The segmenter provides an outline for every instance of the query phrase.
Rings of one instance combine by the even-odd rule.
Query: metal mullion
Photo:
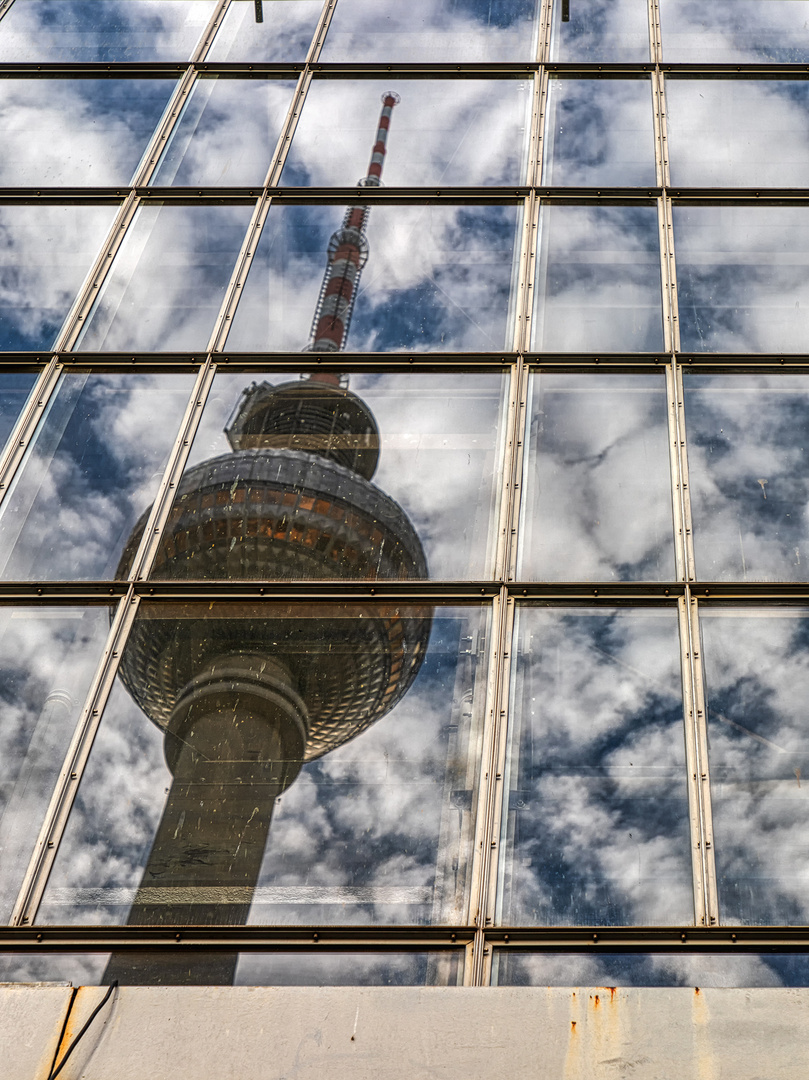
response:
[[[650,39],[650,55],[652,60],[655,64],[659,64],[662,60],[662,40],[660,26],[660,21],[659,0],[648,0],[649,35]]]
[[[702,804],[700,788],[700,756],[695,719],[696,711],[691,662],[691,639],[689,609],[690,596],[678,599],[679,639],[680,643],[686,778],[687,782],[689,829],[695,925],[708,925],[707,915],[709,910],[707,878],[703,856],[704,850],[704,838]]]
[[[511,369],[508,396],[504,452],[502,457],[501,474],[502,487],[500,494],[494,561],[494,580],[504,580],[509,570],[506,554],[511,546],[507,539],[511,536],[512,523],[515,519],[513,507],[515,479],[519,476],[516,466],[516,452],[521,429],[520,418],[521,397],[520,390],[521,385],[522,357]]]
[[[8,439],[5,449],[0,457],[0,503],[8,492],[16,472],[23,459],[29,444],[56,388],[64,366],[56,357],[52,357],[42,371],[31,392],[24,408]]]
[[[514,307],[514,325],[512,343],[512,350],[520,354],[526,350],[530,339],[526,331],[526,323],[530,322],[533,294],[533,281],[538,215],[538,200],[533,189],[523,203],[523,225],[519,267],[517,277],[516,300]]]
[[[549,77],[547,69],[543,68],[535,76],[535,82],[539,82],[538,93],[538,101],[534,110],[536,115],[532,136],[533,170],[528,173],[528,183],[534,186],[541,184],[544,162],[545,140],[545,134],[548,98],[548,85]]]
[[[309,65],[317,61],[321,52],[334,12],[336,5],[336,0],[326,0],[314,32],[313,37],[306,59],[306,64]]]
[[[524,471],[529,434],[528,399],[528,391],[531,374],[530,369],[521,358],[515,373],[517,388],[515,415],[515,424],[512,436],[512,471],[507,480],[507,487],[510,491],[508,511],[509,516],[504,525],[504,538],[507,542],[506,547],[506,558],[503,569],[505,580],[513,582],[517,575],[517,560],[520,548],[520,516]]]
[[[217,5],[202,36],[198,45],[191,57],[191,63],[203,62],[211,48],[216,32],[220,27],[232,0],[220,0]]]
[[[678,429],[678,434],[680,499],[682,507],[683,537],[686,573],[686,580],[690,582],[695,580],[696,574],[689,478],[682,369],[675,356],[673,365],[674,383],[677,405],[676,413]]]
[[[122,651],[139,605],[139,598],[130,587],[125,597],[120,600],[110,629],[105,648],[72,738],[11,917],[11,925],[20,926],[33,923],[73,805],[101,718],[116,676]]]
[[[657,199],[657,207],[659,238],[659,249],[661,280],[661,297],[665,351],[674,355],[679,349],[679,332],[676,297],[676,281],[674,273],[672,242],[672,229],[670,211],[670,201],[664,191]]]
[[[157,553],[171,508],[179,481],[185,468],[192,442],[198,428],[215,373],[215,366],[209,357],[201,367],[159,488],[144,528],[143,534],[129,574],[130,580],[141,581],[148,576]]]
[[[676,385],[676,377],[672,365],[666,365],[667,417],[669,444],[670,480],[675,557],[675,571],[678,580],[683,581],[687,579],[687,559],[685,543],[686,529],[681,485],[682,479],[681,463],[682,453],[680,429],[678,418],[679,400]]]
[[[668,148],[664,84],[664,78],[657,67],[652,73],[653,117],[655,144],[656,185],[664,190],[669,185]]]
[[[541,0],[540,15],[540,21],[537,46],[537,60],[541,63],[550,60],[550,43],[552,27],[553,7],[554,0]]]
[[[14,2],[14,0],[3,0],[0,3],[0,20],[3,19]]]
[[[131,187],[136,188],[148,185],[171,135],[183,112],[198,76],[193,66],[189,66],[185,71],[174,91],[160,123],[153,134],[139,166],[131,182]]]
[[[714,843],[710,770],[710,761],[708,749],[707,715],[701,635],[699,619],[699,606],[697,598],[690,594],[690,587],[687,594],[691,650],[691,672],[693,683],[694,723],[700,768],[698,785],[701,802],[701,815],[703,834],[702,856],[707,898],[706,925],[711,926],[719,923],[719,905]]]

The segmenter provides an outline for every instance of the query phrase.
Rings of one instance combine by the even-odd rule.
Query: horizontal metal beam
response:
[[[493,945],[537,949],[575,951],[722,951],[731,952],[745,950],[809,951],[809,927],[749,926],[728,926],[719,927],[607,927],[499,928],[486,930],[487,943]]]

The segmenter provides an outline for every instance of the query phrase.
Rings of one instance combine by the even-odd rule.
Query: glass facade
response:
[[[436,985],[806,985],[809,924],[806,793],[807,499],[809,200],[806,189],[807,5],[800,0],[413,0],[263,0],[192,0],[6,0],[0,10],[0,360],[0,882],[0,979],[167,984]]]

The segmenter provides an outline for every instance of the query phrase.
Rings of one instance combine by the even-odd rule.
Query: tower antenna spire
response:
[[[361,274],[369,256],[369,247],[365,231],[369,213],[369,206],[349,206],[340,228],[331,236],[327,254],[327,264],[315,312],[307,351],[321,353],[342,351],[346,343]],[[382,109],[367,175],[358,182],[360,186],[372,187],[380,186],[392,111],[401,98],[395,92],[387,91],[382,96]]]

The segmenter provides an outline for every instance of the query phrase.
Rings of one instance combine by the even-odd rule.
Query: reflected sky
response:
[[[0,24],[0,62],[50,61],[95,62],[170,60],[182,61],[189,59],[215,8],[215,0],[16,0]]]
[[[422,61],[529,60],[535,57],[539,2],[535,0],[412,0],[404,6],[396,0],[339,0],[321,55],[324,62],[345,61]]]
[[[7,439],[12,430],[34,384],[37,378],[37,373],[16,373],[3,370],[0,374],[0,454],[5,444]]]
[[[662,347],[662,302],[657,214],[655,206],[604,206],[544,204],[540,212],[540,248],[535,300],[533,348],[543,351],[652,351]]]
[[[224,20],[217,32],[207,57],[208,61],[221,62],[253,61],[258,62],[303,61],[306,57],[317,21],[323,9],[322,0],[263,0],[263,23],[256,24],[254,0],[233,0],[228,9]]]
[[[429,647],[415,683],[393,709],[352,741],[304,765],[300,775],[275,803],[264,860],[249,919],[250,923],[456,923],[465,921],[486,677],[487,609],[436,608]],[[142,714],[119,680],[108,702],[40,911],[39,921],[48,923],[125,923],[173,779],[164,758],[162,731]],[[171,897],[154,888],[155,919],[171,923]],[[254,609],[264,619],[276,611],[298,611],[261,606]],[[315,673],[318,669],[318,652],[313,648],[306,661]],[[404,619],[414,609],[398,608]]]
[[[252,211],[252,206],[209,203],[202,205],[166,205],[159,203],[142,203],[87,318],[77,347],[84,351],[148,350],[153,351],[185,351],[204,349],[212,332]]]
[[[569,0],[569,21],[562,22],[562,0],[554,0],[550,59],[557,61],[580,61],[587,62],[601,60],[639,62],[649,61],[650,56],[648,10],[645,0]]]
[[[804,207],[747,205],[737,206],[673,206],[673,217],[679,296],[679,314],[682,349],[695,351],[797,353],[806,351],[806,309],[809,304],[809,211]]]
[[[581,953],[523,952],[495,949],[492,985],[507,986],[581,986],[598,987],[639,986],[755,987],[809,986],[809,955],[800,953],[744,953],[733,955],[718,953],[610,953],[596,956]]]
[[[809,385],[806,379],[793,376],[713,376],[688,374],[685,378],[686,426],[697,575],[704,580],[771,580],[806,581],[809,575],[809,447],[805,436],[809,422]]]
[[[391,90],[402,98],[393,112],[383,171],[386,186],[517,184],[524,181],[527,147],[526,130],[530,122],[531,84],[521,80],[355,80],[312,80],[281,179],[283,185],[351,186],[366,174],[376,135],[382,93]]]
[[[63,376],[0,508],[0,577],[7,579],[69,580],[113,577],[132,526],[154,497],[194,382],[194,375],[91,374],[71,371]]]
[[[203,76],[197,79],[155,173],[153,184],[245,186],[263,184],[296,84],[292,81],[263,79],[253,80]]]
[[[703,607],[701,623],[707,694],[709,752],[715,847],[721,921],[726,924],[809,924],[809,857],[806,840],[809,817],[809,747],[807,743],[806,703],[809,692],[809,612],[805,609],[713,610]]]
[[[507,341],[509,299],[513,276],[519,209],[511,206],[378,206],[371,208],[367,230],[371,255],[360,282],[347,347],[353,351],[485,351],[502,349]],[[234,351],[300,351],[306,346],[323,276],[329,238],[340,225],[346,208],[338,206],[273,206],[270,210],[226,345]]]
[[[175,86],[174,79],[122,79],[0,79],[0,136],[5,150],[0,163],[0,186],[106,186],[129,183]]]
[[[372,484],[400,504],[415,530],[426,553],[429,577],[436,579],[473,579],[491,576],[496,534],[495,516],[499,490],[507,377],[501,374],[459,373],[455,374],[353,373],[348,380],[350,390],[364,401],[373,413],[380,431],[380,459]],[[254,382],[278,385],[295,378],[295,374],[266,372],[234,373],[221,371],[216,375],[189,458],[188,468],[232,451],[223,429],[243,390]],[[200,576],[192,561],[187,566],[188,577]],[[264,572],[272,577],[271,567]]]
[[[805,0],[710,0],[709,4],[697,0],[660,0],[660,16],[664,60],[676,62],[747,62],[754,63],[771,62],[788,63],[806,61],[809,56],[809,2]]]
[[[0,921],[8,921],[72,735],[103,648],[109,627],[110,611],[107,607],[48,606],[29,608],[0,605]]]
[[[564,609],[522,605],[515,628],[516,670],[512,698],[501,859],[503,880],[499,921],[506,925],[631,925],[686,924],[694,922],[677,618],[675,609]]]
[[[0,207],[0,350],[48,349],[52,346],[80,287],[97,256],[117,209],[114,205],[9,205]]]
[[[675,576],[665,382],[663,376],[609,376],[543,373],[532,375],[529,406],[530,440],[525,462],[518,576],[544,580],[667,580]]]
[[[685,186],[764,187],[802,187],[809,164],[809,80],[722,80],[666,79],[666,100],[669,158],[672,183]]]

